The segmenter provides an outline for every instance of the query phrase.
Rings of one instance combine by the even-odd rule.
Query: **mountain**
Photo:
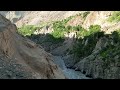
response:
[[[10,20],[18,26],[16,27],[19,27],[25,24],[26,25],[35,25],[47,22],[51,22],[52,21],[64,19],[68,17],[76,14],[81,12],[83,11],[0,11],[0,13]]]
[[[1,11],[0,13],[8,19],[1,19],[1,41],[1,55],[9,61],[11,60],[22,66],[22,68],[26,68],[20,70],[25,70],[26,75],[33,75],[29,72],[34,72],[37,78],[59,78],[66,79],[64,78],[73,79],[91,79],[89,78],[96,79],[120,79],[120,11]],[[3,61],[3,63],[1,58],[2,63],[9,64]],[[4,31],[6,34],[2,35]],[[6,30],[5,27],[10,30]],[[6,33],[5,31],[10,31]]]

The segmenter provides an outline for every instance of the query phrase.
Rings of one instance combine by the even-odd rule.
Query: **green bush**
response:
[[[110,17],[108,19],[109,22],[119,22],[120,20],[120,11],[114,11]]]
[[[88,36],[97,32],[100,32],[101,26],[99,25],[91,25],[89,28],[89,30],[87,30],[80,26],[79,27],[75,27],[78,31],[79,29],[78,35],[77,33],[77,37],[81,37],[85,38],[83,37]]]
[[[65,26],[64,26],[63,22],[59,21],[53,23],[53,27],[54,31],[50,34],[52,35],[56,38],[59,38],[64,37]]]
[[[96,32],[99,32],[101,30],[101,26],[99,25],[90,25],[89,30],[90,34],[92,34]]]
[[[64,23],[60,22],[62,21],[58,21],[53,23],[53,27],[54,31],[56,30],[63,31],[65,28]]]
[[[71,26],[67,26],[66,28],[66,32],[70,32],[71,31],[73,27]]]
[[[36,27],[33,25],[25,25],[27,26],[22,26],[22,27],[18,29],[18,32],[23,35],[24,35],[24,36],[33,34],[38,27]]]
[[[73,26],[73,30],[76,31],[81,31],[85,29],[81,27],[83,26],[77,25],[79,26]]]
[[[51,33],[51,35],[52,35],[56,38],[63,38],[64,36],[64,31],[59,31],[57,30]]]
[[[63,21],[57,21],[53,23],[53,30],[55,31],[50,34],[52,35],[56,38],[63,38],[64,36],[64,32],[69,32],[72,28],[72,26],[69,26],[65,27],[66,23],[71,19],[74,17],[72,16],[71,16],[66,19],[61,20]]]

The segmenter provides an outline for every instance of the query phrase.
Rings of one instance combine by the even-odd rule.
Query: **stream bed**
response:
[[[64,61],[61,56],[54,56],[54,63],[56,63],[62,70],[65,76],[69,79],[90,79],[90,78],[85,76],[84,74],[79,71],[75,71],[74,69],[70,69],[66,67]]]

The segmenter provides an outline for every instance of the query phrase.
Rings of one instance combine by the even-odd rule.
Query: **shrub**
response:
[[[66,28],[66,32],[67,32],[71,31],[73,27],[71,26],[67,26]]]
[[[91,35],[92,34],[96,32],[99,32],[101,30],[101,26],[99,25],[90,25],[89,30]]]
[[[33,25],[25,25],[27,26],[22,26],[22,27],[18,29],[18,32],[23,35],[24,35],[24,36],[33,34],[38,27],[36,27]]]
[[[120,11],[114,11],[110,17],[108,19],[109,22],[119,22],[120,20]]]
[[[73,26],[73,30],[76,31],[80,31],[85,29],[81,27],[83,26],[77,25],[79,26]]]
[[[56,38],[63,38],[64,36],[64,31],[61,31],[57,30],[51,33],[51,35],[52,35]]]
[[[61,21],[57,21],[53,23],[53,30],[55,31],[50,34],[52,35],[56,38],[63,38],[64,36],[64,32],[69,32],[72,28],[72,26],[69,26],[65,27],[65,24],[74,16],[72,16],[68,17],[68,18]]]

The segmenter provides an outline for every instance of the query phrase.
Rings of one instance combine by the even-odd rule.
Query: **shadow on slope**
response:
[[[96,32],[85,36],[80,38],[67,38],[69,37],[57,38],[54,37],[50,34],[41,34],[37,35],[25,36],[32,40],[38,44],[42,45],[45,50],[49,52],[54,49],[59,47],[62,46],[66,48],[65,45],[68,45],[69,47],[69,43],[68,42],[66,43],[67,40],[72,41],[72,48],[67,48],[65,52],[61,52],[65,54],[64,55],[63,57],[66,57],[68,55],[73,55],[75,61],[73,62],[70,58],[68,62],[67,62],[64,63],[67,65],[69,61],[70,62],[72,62],[73,63],[69,66],[67,67],[82,71],[82,73],[83,73],[90,77],[94,77],[94,75],[90,73],[87,74],[87,68],[86,70],[84,66],[84,69],[78,68],[80,69],[76,68],[79,67],[79,63],[83,61],[84,61],[85,58],[90,56],[96,53],[97,57],[94,57],[93,61],[92,62],[96,59],[94,58],[102,57],[103,65],[102,66],[103,69],[102,69],[104,73],[106,73],[105,70],[109,68],[111,64],[114,64],[114,67],[118,67],[116,66],[119,65],[114,63],[119,63],[119,60],[117,61],[114,59],[118,56],[119,59],[120,49],[120,36],[119,31],[115,31],[111,34],[104,34],[104,32]],[[88,62],[90,61],[86,62],[83,64],[88,63],[90,63]],[[102,77],[95,77],[98,78],[104,78]],[[88,68],[89,67],[90,64],[88,64]],[[97,67],[98,66],[94,67],[97,68]],[[113,74],[115,74],[114,72]],[[78,58],[75,58],[76,57]],[[94,66],[94,63],[93,64]],[[99,73],[99,70],[98,71]]]

